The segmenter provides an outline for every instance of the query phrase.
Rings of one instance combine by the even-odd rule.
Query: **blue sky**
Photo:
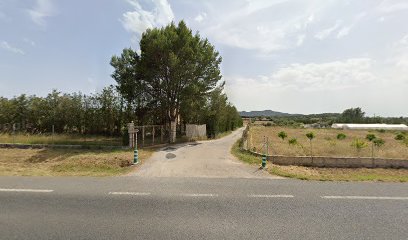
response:
[[[137,50],[141,33],[147,28],[164,26],[170,22],[184,19],[191,28],[210,40],[223,57],[222,70],[229,99],[240,110],[258,110],[269,109],[293,113],[340,112],[346,108],[361,106],[369,115],[396,116],[407,116],[408,86],[408,0],[242,0],[231,1],[209,0],[204,1],[176,0],[93,0],[81,1],[33,0],[29,1],[1,0],[0,8],[0,96],[11,97],[22,93],[44,95],[55,88],[65,92],[80,91],[86,93],[97,91],[114,82],[110,76],[112,69],[109,64],[110,57],[121,52],[122,48],[131,46]]]

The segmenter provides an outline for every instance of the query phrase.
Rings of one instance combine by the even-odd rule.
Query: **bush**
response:
[[[293,139],[289,139],[288,143],[290,144],[288,145],[297,145],[298,143],[296,138],[291,138]]]
[[[310,132],[306,134],[306,136],[310,141],[315,138],[315,134],[312,132]]]
[[[399,133],[395,136],[395,140],[405,140],[405,136],[401,133]]]
[[[287,137],[287,133],[283,131],[282,131],[278,133],[278,137],[282,139],[283,142],[286,137]]]
[[[366,137],[367,140],[371,142],[372,141],[377,138],[376,137],[374,134],[367,134]]]
[[[377,147],[380,147],[385,144],[385,141],[384,140],[380,138],[377,138],[373,140],[373,144]]]
[[[359,152],[364,148],[368,146],[366,142],[364,140],[360,139],[354,139],[351,145],[352,147],[357,148],[355,149]]]
[[[343,133],[339,133],[337,136],[337,139],[340,140],[344,140],[346,137],[347,136]]]

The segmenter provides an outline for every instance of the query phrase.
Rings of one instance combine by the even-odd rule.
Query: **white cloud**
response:
[[[328,37],[335,31],[340,27],[341,23],[340,19],[339,21],[338,19],[335,24],[332,26],[323,30],[322,30],[315,34],[315,38],[322,40]]]
[[[18,54],[24,55],[25,53],[24,51],[16,47],[12,46],[7,42],[6,41],[2,41],[1,43],[0,41],[0,47],[3,49],[13,53]]]
[[[28,44],[34,47],[35,45],[36,47],[36,43],[32,40],[27,38],[23,38],[23,41]]]
[[[337,37],[338,39],[346,36],[349,34],[352,27],[353,26],[348,26],[346,27],[342,27],[337,34]]]
[[[408,2],[405,0],[384,0],[379,4],[378,9],[381,12],[388,13],[392,13],[394,12],[408,10]]]
[[[296,45],[299,46],[301,46],[303,43],[306,37],[306,36],[307,35],[303,34],[298,36]]]
[[[315,1],[308,3],[302,1],[298,4],[288,0],[266,0],[262,1],[235,1],[230,4],[220,4],[216,9],[212,8],[206,9],[208,17],[206,21],[207,26],[199,30],[216,42],[227,46],[249,50],[255,50],[262,56],[270,56],[272,52],[295,48],[303,44],[303,40],[307,37],[307,33],[312,26],[318,21],[316,16],[327,6],[326,2],[319,2]],[[282,14],[287,7],[292,10]]]
[[[150,28],[163,26],[171,22],[174,18],[174,14],[169,3],[165,0],[150,0],[153,4],[153,9],[149,10],[144,10],[137,0],[128,0],[129,3],[134,7],[134,11],[129,11],[124,13],[121,20],[120,20],[123,26],[127,31],[138,35],[138,38],[146,29]]]
[[[408,84],[408,34],[404,36],[394,44],[390,52],[391,52],[391,56],[388,58],[386,62],[391,65],[389,73],[389,78],[395,81],[399,81]]]
[[[193,19],[199,23],[201,23],[207,16],[208,15],[204,12],[200,13]]]
[[[36,0],[36,4],[33,8],[28,10],[29,15],[34,23],[35,23],[41,26],[45,26],[46,24],[45,18],[56,15],[56,11],[51,0]]]
[[[374,62],[371,58],[353,58],[341,61],[337,61],[321,63],[313,63],[301,64],[295,63],[279,69],[269,76],[259,76],[256,78],[235,78],[232,80],[232,84],[246,84],[262,86],[274,87],[276,89],[282,89],[293,88],[299,90],[306,90],[310,91],[319,90],[336,90],[355,87],[375,81],[377,78],[374,74],[373,66]]]

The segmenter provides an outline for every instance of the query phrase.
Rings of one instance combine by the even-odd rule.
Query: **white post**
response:
[[[134,147],[134,133],[135,135],[134,131],[135,133],[134,129],[134,125],[133,121],[130,123],[128,123],[128,127],[129,141],[129,147],[132,148]]]

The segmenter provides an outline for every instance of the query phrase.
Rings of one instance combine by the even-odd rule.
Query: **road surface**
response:
[[[183,147],[171,152],[178,156],[172,160],[161,160],[157,156],[131,176],[102,178],[80,177],[0,177],[0,239],[408,239],[408,183],[359,183],[306,181],[272,178],[264,175],[252,167],[238,164],[228,155],[228,151],[214,150],[206,147],[203,142],[201,150],[195,148],[201,146]],[[232,135],[228,138],[207,143],[225,147],[225,141],[231,144],[236,136]],[[190,163],[196,162],[180,171],[171,164]],[[189,160],[189,150],[199,152],[206,151],[196,158]],[[218,158],[221,163],[211,160],[208,155],[215,157],[218,154],[226,154]],[[209,163],[228,168],[222,171],[212,167]],[[160,169],[161,163],[171,170]],[[223,173],[229,174],[227,178]]]

